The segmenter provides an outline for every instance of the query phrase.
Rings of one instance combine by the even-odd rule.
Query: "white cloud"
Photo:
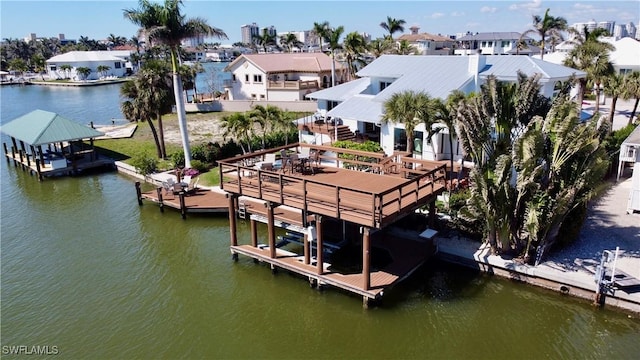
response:
[[[462,12],[455,11],[450,14],[453,17],[458,17],[465,16],[465,14],[466,13]]]
[[[594,6],[590,4],[589,4],[578,3],[574,4],[573,8],[577,10],[591,10],[595,7]]]
[[[437,19],[445,16],[445,14],[443,13],[434,13],[429,16],[433,19]]]
[[[530,2],[522,2],[510,5],[509,8],[511,10],[517,10],[521,9],[532,10],[536,10],[540,8],[541,6],[541,0],[534,0]]]
[[[481,13],[495,13],[497,10],[497,8],[495,7],[483,6],[480,10]]]

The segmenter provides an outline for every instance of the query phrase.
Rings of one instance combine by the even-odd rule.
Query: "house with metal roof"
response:
[[[457,39],[458,45],[454,55],[471,55],[479,53],[486,55],[508,55],[512,53],[512,50],[518,50],[518,42],[522,39],[526,45],[523,50],[531,47],[534,40],[526,36],[522,37],[521,33],[515,32],[484,32],[486,33],[469,34]],[[517,53],[520,55],[530,55],[534,48],[527,52]]]
[[[457,90],[467,93],[478,91],[489,76],[494,76],[501,81],[516,82],[518,72],[530,76],[540,74],[541,93],[548,97],[553,97],[557,82],[563,82],[574,76],[579,78],[586,77],[586,73],[574,69],[525,56],[486,56],[477,54],[468,56],[419,56],[383,55],[358,72],[359,79],[330,88],[311,93],[307,97],[318,101],[318,114],[348,128],[353,132],[373,140],[379,141],[387,155],[406,150],[406,132],[403,125],[394,123],[382,124],[383,105],[393,94],[406,91],[423,92],[434,98],[446,99],[452,91]],[[463,156],[456,142],[453,155],[449,151],[447,129],[437,134],[432,138],[427,138],[425,126],[422,124],[414,129],[415,157],[430,160],[459,159]],[[320,144],[332,141],[331,134],[310,133],[302,131],[301,138],[306,142]]]
[[[72,51],[52,57],[46,61],[48,75],[50,79],[94,80],[98,80],[102,77],[122,77],[127,75],[127,68],[131,69],[131,65],[128,61],[132,51],[124,50],[118,50],[116,51]],[[77,73],[77,68],[85,67],[91,70],[88,76],[84,77]],[[98,67],[108,67],[107,71],[99,71]],[[64,65],[70,66],[70,69],[66,70]]]
[[[640,212],[640,126],[638,126],[623,142],[620,147],[618,168],[616,181],[617,179],[618,181],[626,163],[633,163],[632,178],[632,183],[629,195],[627,210],[628,213],[632,213],[636,211]]]
[[[225,91],[228,95],[228,100],[282,101],[288,101],[305,100],[305,95],[321,89],[328,88],[331,84],[332,66],[335,66],[336,84],[343,83],[346,72],[343,66],[339,62],[334,63],[330,57],[323,53],[269,53],[267,54],[243,54],[226,66],[224,71],[231,72],[233,78],[225,82]]]

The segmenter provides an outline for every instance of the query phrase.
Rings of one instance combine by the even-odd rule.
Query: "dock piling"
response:
[[[164,212],[164,205],[162,191],[163,188],[158,186],[156,190],[157,192],[159,207],[161,212]]]
[[[135,184],[136,191],[138,203],[141,207],[143,205],[142,198],[141,188],[140,187],[141,185],[139,181],[135,182]]]
[[[184,190],[179,192],[180,207],[181,215],[183,220],[186,219],[186,211],[187,211],[185,203],[185,192]]]

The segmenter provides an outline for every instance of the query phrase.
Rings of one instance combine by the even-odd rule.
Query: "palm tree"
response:
[[[329,21],[325,21],[320,23],[315,22],[312,30],[313,34],[318,37],[320,49],[321,53],[323,50],[323,39],[327,38],[328,33],[330,30]]]
[[[328,42],[332,60],[332,65],[331,69],[332,75],[332,87],[335,86],[336,76],[335,71],[336,73],[335,64],[335,51],[342,48],[339,42],[340,37],[344,31],[344,26],[338,26],[340,27],[330,29],[326,35],[325,40]]]
[[[196,102],[198,96],[197,85],[197,75],[205,72],[203,65],[199,62],[195,62],[194,64],[187,67],[186,71],[191,81],[190,82],[191,86],[187,88],[185,84],[185,90],[194,89],[193,102]]]
[[[393,94],[383,105],[384,113],[381,120],[382,124],[396,123],[404,125],[407,140],[406,147],[408,153],[413,154],[414,130],[425,119],[426,115],[420,114],[424,109],[425,104],[428,103],[428,95],[423,93],[417,93],[410,90]]]
[[[149,124],[156,146],[157,154],[159,158],[167,158],[164,137],[162,115],[172,112],[173,99],[171,95],[171,78],[169,75],[170,70],[168,64],[159,60],[154,60],[145,63],[143,67],[138,73],[133,81],[125,82],[122,86],[120,92],[123,100],[121,104],[121,111],[129,121],[145,121]],[[158,119],[158,129],[157,131],[151,119]]]
[[[406,23],[406,21],[402,19],[397,19],[387,16],[387,18],[386,22],[382,22],[381,21],[380,26],[389,33],[386,37],[389,39],[393,39],[393,34],[397,32],[404,32],[404,26]]]
[[[64,64],[60,66],[60,70],[62,70],[64,72],[66,80],[67,79],[69,78],[69,74],[72,69],[72,66],[68,64]]]
[[[91,69],[87,67],[77,67],[76,70],[76,72],[82,80],[86,80],[91,72]]]
[[[629,95],[629,98],[635,98],[635,103],[629,118],[628,124],[632,124],[640,101],[640,71],[635,71],[628,75],[626,89]]]
[[[623,75],[614,73],[605,79],[604,86],[604,90],[606,95],[610,96],[612,99],[609,116],[609,122],[610,128],[612,128],[615,111],[616,106],[618,98],[625,100],[629,99],[630,95],[626,88],[628,81],[628,76]]]
[[[169,47],[173,77],[174,94],[185,159],[185,167],[191,168],[191,155],[186,122],[186,118],[181,77],[178,71],[178,53],[182,40],[200,35],[219,38],[228,38],[223,30],[208,25],[204,19],[198,18],[188,19],[180,12],[181,0],[165,0],[164,5],[144,0],[140,0],[138,9],[129,9],[124,11],[124,16],[135,24],[140,26],[147,35],[150,41],[160,43]]]
[[[277,107],[272,105],[268,105],[265,107],[261,105],[255,105],[252,109],[248,114],[250,121],[254,124],[260,126],[261,130],[262,148],[265,149],[266,147],[266,134],[273,131],[276,127],[280,117],[281,119],[282,111]]]
[[[450,165],[449,173],[450,185],[450,190],[453,190],[453,169],[454,165],[453,144],[454,136],[456,137],[457,110],[458,106],[463,99],[465,99],[465,94],[461,91],[455,89],[447,98],[445,102],[436,97],[433,101],[434,120],[445,125],[448,129],[449,135]]]
[[[243,113],[239,113],[239,112],[224,116],[221,119],[221,128],[224,129],[223,135],[226,140],[229,136],[234,139],[238,139],[243,153],[252,152],[251,147],[251,137],[254,133],[254,128],[253,123],[250,118]],[[247,148],[243,147],[242,139],[247,144]]]
[[[379,38],[371,41],[368,47],[369,51],[370,51],[374,58],[377,58],[383,54],[387,53],[393,49],[393,42],[386,38]]]
[[[108,71],[112,68],[110,66],[104,65],[100,65],[96,67],[96,71],[102,75],[100,76],[105,76],[107,71]]]
[[[573,48],[568,54],[564,61],[565,66],[571,67],[587,72],[587,79],[580,79],[581,88],[579,94],[579,100],[581,104],[589,83],[594,84],[597,93],[596,106],[596,113],[599,109],[600,84],[603,78],[611,74],[613,69],[608,57],[609,48],[604,43],[597,41],[585,41],[585,42]]]
[[[299,40],[298,39],[296,35],[292,33],[288,33],[283,35],[280,37],[280,42],[281,46],[288,50],[289,53],[293,52],[293,48],[297,48],[301,49],[304,44]]]
[[[253,37],[253,41],[256,46],[261,46],[265,54],[266,52],[267,54],[267,48],[270,46],[275,46],[277,47],[276,35],[274,34],[270,34],[268,30],[267,28],[263,29],[262,35],[254,35]]]
[[[343,49],[345,54],[345,58],[350,79],[356,78],[356,73],[360,68],[366,64],[363,54],[367,49],[367,45],[363,36],[357,32],[352,32],[347,34],[343,43]]]
[[[400,55],[414,55],[418,54],[418,50],[412,45],[411,45],[409,41],[405,39],[399,41],[397,46],[396,53]]]
[[[545,52],[545,41],[547,37],[554,36],[562,38],[561,32],[567,28],[567,20],[561,17],[554,17],[549,15],[549,9],[547,9],[543,17],[536,15],[533,16],[533,28],[526,31],[521,36],[527,36],[531,34],[536,34],[541,38],[540,42],[541,52],[541,58],[542,60]]]

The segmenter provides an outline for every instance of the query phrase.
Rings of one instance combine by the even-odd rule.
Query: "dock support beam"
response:
[[[436,215],[436,202],[434,199],[429,205],[429,216],[428,221],[429,223],[429,227],[433,229],[435,227]]]
[[[323,242],[322,219],[322,215],[316,215],[316,223],[317,249],[316,247],[317,273],[318,275],[322,275],[324,271],[323,256]]]
[[[308,232],[304,234],[303,252],[304,250],[304,264],[309,266],[310,262],[310,241]]]
[[[161,187],[156,188],[158,200],[160,211],[163,212],[164,212],[164,205],[162,191],[163,188]]]
[[[143,204],[141,190],[141,184],[138,180],[137,182],[135,182],[136,193],[138,202],[138,203],[141,207]]]
[[[363,290],[369,290],[370,286],[370,251],[371,247],[370,236],[370,229],[367,227],[362,227],[362,233],[363,237],[362,240],[363,254],[362,252],[363,258],[362,257],[363,264],[363,268],[362,272],[363,276]]]
[[[267,200],[266,204],[267,210],[268,234],[268,238],[270,258],[274,259],[276,258],[275,235],[275,223],[274,216],[273,203]]]
[[[236,195],[231,194],[227,194],[226,196],[228,200],[229,212],[230,239],[230,246],[238,246],[237,235],[236,215],[235,210],[235,199],[234,199]],[[236,261],[238,260],[238,256],[237,252],[232,254],[232,259]]]
[[[186,213],[187,211],[185,201],[185,191],[183,190],[179,192],[179,198],[180,206],[181,216],[183,220],[186,219]]]
[[[258,246],[257,235],[257,221],[253,219],[250,219],[250,223],[251,241],[251,246],[256,247]]]

